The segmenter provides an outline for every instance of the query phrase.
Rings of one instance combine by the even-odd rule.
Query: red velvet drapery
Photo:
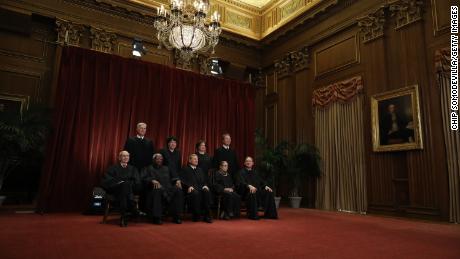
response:
[[[98,184],[102,175],[107,167],[116,161],[117,154],[122,148],[127,137],[135,134],[136,123],[142,121],[148,124],[147,137],[154,140],[156,150],[165,146],[165,138],[172,135],[179,137],[179,148],[182,152],[182,161],[185,162],[187,154],[194,152],[195,143],[200,139],[205,139],[208,144],[208,151],[212,155],[216,147],[220,145],[222,132],[229,132],[232,136],[232,144],[241,162],[245,155],[252,155],[254,150],[255,110],[254,104],[255,92],[248,84],[201,75],[164,66],[78,48],[68,47],[63,50],[60,69],[55,109],[54,130],[49,143],[39,194],[39,208],[48,211],[68,211],[85,209],[88,205],[88,201],[92,188]]]

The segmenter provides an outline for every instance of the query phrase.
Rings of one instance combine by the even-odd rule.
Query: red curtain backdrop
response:
[[[179,137],[179,148],[182,153],[182,162],[186,162],[187,155],[194,152],[195,143],[201,138],[208,142],[208,152],[212,155],[215,148],[221,144],[221,133],[228,132],[232,135],[232,144],[241,163],[245,155],[254,155],[255,107],[255,91],[249,84],[201,75],[164,66],[78,48],[63,48],[55,107],[54,130],[50,140],[40,188],[38,208],[47,211],[70,211],[83,210],[87,207],[92,188],[98,184],[107,167],[117,161],[117,154],[123,147],[128,136],[136,135],[136,124],[142,121],[148,124],[146,136],[154,141],[156,150],[164,147],[166,137],[172,135]]]

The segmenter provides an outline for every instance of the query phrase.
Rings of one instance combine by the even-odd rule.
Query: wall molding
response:
[[[376,39],[380,38],[384,36],[384,27],[386,19],[385,18],[385,12],[386,6],[382,6],[375,11],[363,17],[357,19],[361,34],[363,43],[367,43]]]
[[[276,72],[280,78],[291,74],[300,70],[308,68],[308,66],[310,59],[309,49],[308,46],[305,46],[296,51],[292,51],[284,55],[284,57],[280,60],[275,60],[274,67]]]
[[[406,26],[416,22],[422,20],[422,15],[423,11],[424,1],[420,0],[398,0],[389,4],[389,9],[391,13],[391,16],[394,16],[396,20],[396,29],[400,29]]]

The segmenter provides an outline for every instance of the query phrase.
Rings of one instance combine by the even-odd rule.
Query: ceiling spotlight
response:
[[[133,44],[133,46],[132,55],[137,57],[141,57],[146,53],[146,49],[143,45],[142,41],[138,39],[134,39]]]
[[[222,74],[222,69],[219,64],[219,60],[217,59],[212,59],[210,65],[210,73],[214,75],[218,75]]]

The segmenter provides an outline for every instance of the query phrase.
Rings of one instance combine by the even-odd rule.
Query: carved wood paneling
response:
[[[106,53],[111,53],[114,51],[117,44],[117,36],[115,33],[106,31],[102,29],[91,27],[90,30],[91,45],[91,49],[94,50]]]
[[[432,14],[434,33],[435,36],[448,32],[450,27],[450,6],[449,1],[437,0],[431,0],[432,6]]]
[[[273,72],[266,75],[266,87],[265,94],[268,95],[275,93],[277,93],[278,90],[277,89],[278,82],[277,81],[277,74]]]
[[[399,29],[403,27],[418,21],[422,19],[422,13],[423,9],[422,8],[424,5],[424,1],[420,0],[398,0],[389,4],[389,9],[391,13],[395,17],[396,23],[396,29]]]
[[[29,35],[25,35],[17,34],[5,31],[0,31],[0,38],[2,39],[0,42],[0,55],[15,57],[21,59],[27,59],[33,61],[40,62],[44,62],[46,58],[47,54],[47,50],[45,40],[46,40],[46,36],[45,32],[37,31],[34,32],[32,37]]]
[[[360,29],[360,32],[362,36],[362,43],[366,43],[373,40],[378,38],[383,37],[384,33],[385,17],[385,7],[383,6],[376,11],[369,14],[364,17],[358,19],[358,25]]]
[[[279,78],[289,75],[294,72],[307,68],[309,61],[309,51],[307,46],[301,48],[301,49],[297,51],[292,51],[288,53],[280,60],[275,60],[274,67],[276,72]]]
[[[82,38],[82,36],[86,29],[84,25],[82,24],[72,22],[60,19],[56,20],[57,42],[62,45],[80,46]]]
[[[288,141],[295,141],[296,137],[296,118],[295,85],[295,79],[290,76],[278,79],[278,118],[278,140],[281,141],[285,140]]]
[[[18,67],[10,67],[0,66],[0,93],[18,94],[31,97],[31,100],[34,102],[40,101],[40,93],[43,76],[40,72],[26,70]]]
[[[325,46],[321,48],[315,52],[315,73],[316,77],[322,76],[332,72],[335,72],[355,64],[359,63],[360,59],[359,46],[359,40],[356,34],[352,34],[347,36],[343,38],[339,38],[331,44]]]
[[[277,105],[278,104],[274,103],[265,107],[265,135],[269,143],[269,144],[273,146],[277,144],[278,134],[277,135],[278,122],[278,118]]]

